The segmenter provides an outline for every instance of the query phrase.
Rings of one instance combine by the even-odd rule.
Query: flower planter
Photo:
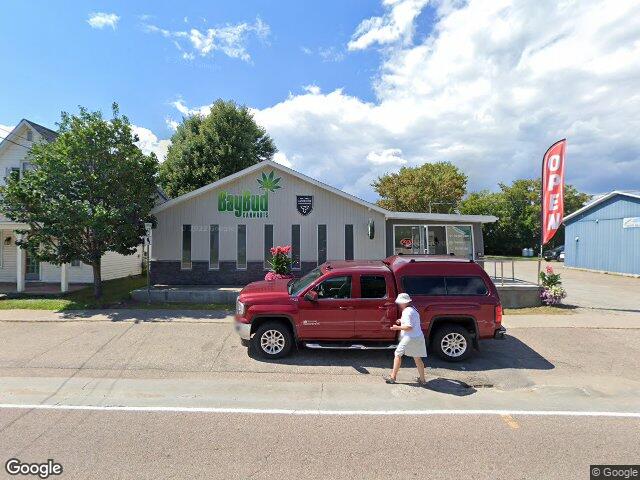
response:
[[[270,271],[265,276],[265,280],[268,281],[273,281],[277,279],[290,279],[295,277],[291,274],[280,274]]]

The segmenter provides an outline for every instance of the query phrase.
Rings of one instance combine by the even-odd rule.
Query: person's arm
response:
[[[414,328],[411,326],[410,319],[405,310],[402,314],[400,319],[397,321],[401,323],[399,324],[401,325],[393,325],[389,328],[392,330],[403,331],[410,331]]]

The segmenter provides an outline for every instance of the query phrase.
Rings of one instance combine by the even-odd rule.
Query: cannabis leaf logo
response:
[[[273,170],[267,175],[262,171],[261,178],[256,179],[262,189],[273,193],[276,190],[282,188],[278,184],[282,178],[279,177],[275,178],[275,173]]]

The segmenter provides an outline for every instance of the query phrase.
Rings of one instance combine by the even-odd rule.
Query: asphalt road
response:
[[[638,463],[638,435],[640,419],[548,418],[484,416],[410,417],[329,417],[307,416],[86,412],[44,412],[0,411],[0,457],[32,462],[53,459],[64,466],[63,478],[84,479],[286,479],[341,479],[415,478],[448,479],[589,479],[589,464],[608,462],[619,464]]]
[[[403,475],[413,478],[587,478],[590,463],[639,463],[640,428],[640,315],[596,312],[550,316],[513,316],[505,319],[510,334],[505,341],[486,341],[474,359],[463,364],[448,364],[429,357],[428,388],[420,388],[411,381],[415,373],[409,361],[401,373],[401,385],[388,386],[381,381],[391,362],[390,352],[320,352],[303,350],[281,362],[266,362],[251,356],[239,341],[225,315],[207,313],[208,317],[152,312],[108,312],[93,316],[15,315],[4,313],[0,317],[0,462],[14,457],[31,462],[52,458],[66,468],[62,478],[393,478]],[[29,406],[48,406],[51,410],[33,409]]]

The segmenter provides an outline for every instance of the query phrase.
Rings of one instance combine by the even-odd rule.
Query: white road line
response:
[[[630,418],[640,418],[640,412],[577,411],[499,410],[458,410],[454,409],[428,410],[359,410],[277,409],[241,408],[195,407],[147,406],[116,406],[41,404],[0,404],[0,409],[43,410],[62,410],[144,412],[189,413],[234,414],[261,414],[286,415],[367,416],[398,416],[477,415],[486,415],[547,416],[590,417]]]

